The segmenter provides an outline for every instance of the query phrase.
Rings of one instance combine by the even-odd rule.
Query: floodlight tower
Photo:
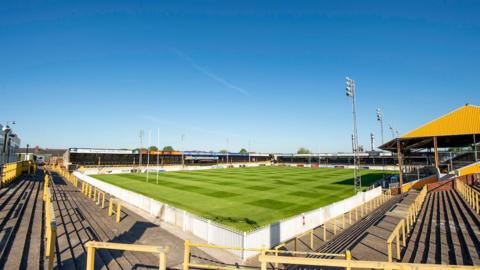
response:
[[[347,97],[351,98],[352,102],[353,125],[353,138],[352,138],[354,161],[354,187],[355,193],[361,191],[361,178],[358,172],[359,163],[358,156],[358,134],[357,129],[356,106],[356,100],[355,81],[347,76],[346,79],[346,93]]]
[[[383,113],[381,109],[379,108],[377,108],[376,113],[377,121],[381,122],[380,123],[381,129],[381,140],[382,146],[384,143],[384,132],[383,117]]]
[[[392,139],[395,139],[395,129],[391,123],[389,124],[389,128],[392,134]]]
[[[371,149],[372,153],[374,151],[375,141],[375,137],[374,133],[370,133],[370,137]]]

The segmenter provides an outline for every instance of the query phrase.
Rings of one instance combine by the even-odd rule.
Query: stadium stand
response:
[[[41,171],[33,175],[18,175],[15,180],[9,185],[3,186],[0,190],[0,214],[1,218],[0,225],[0,269],[39,269],[43,261],[43,241],[41,241],[42,227],[42,175]]]
[[[75,169],[80,166],[86,167],[111,166],[146,166],[149,158],[149,165],[154,165],[158,162],[160,166],[171,165],[194,165],[192,166],[238,163],[261,162],[266,162],[271,160],[270,154],[246,153],[226,153],[216,152],[194,151],[150,151],[150,153],[146,150],[108,149],[82,148],[69,148],[63,155],[63,166]]]
[[[480,265],[480,236],[479,232],[480,224],[480,218],[465,202],[454,189],[435,192],[430,192],[427,196],[426,201],[420,215],[419,220],[415,226],[413,231],[407,242],[407,247],[404,253],[402,261],[407,262],[444,264],[457,265]]]

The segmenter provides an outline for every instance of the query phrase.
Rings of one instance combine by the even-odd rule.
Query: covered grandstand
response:
[[[63,154],[64,165],[74,168],[78,166],[121,166],[144,166],[148,164],[157,164],[157,159],[160,166],[169,165],[208,165],[237,163],[262,162],[267,162],[271,160],[270,154],[254,153],[211,152],[203,151],[150,151],[144,150],[112,149],[84,148],[70,148]]]
[[[424,155],[433,156],[433,158],[428,158],[426,166],[433,166],[438,172],[440,177],[446,177],[458,174],[455,170],[459,169],[479,161],[480,117],[480,107],[467,104],[397,138],[386,143],[379,148],[396,154],[400,171],[400,184],[403,180],[403,173],[408,170],[411,164],[406,162],[406,157],[414,155]]]

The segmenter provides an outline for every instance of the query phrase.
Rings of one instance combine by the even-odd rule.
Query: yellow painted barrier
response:
[[[323,233],[323,240],[324,242],[329,240],[327,236],[327,231],[331,226],[333,235],[336,235],[339,228],[343,229],[343,230],[350,226],[361,218],[365,216],[375,210],[392,197],[390,190],[386,191],[388,192],[383,193],[379,196],[360,205],[345,213],[338,216],[332,218],[326,221],[318,227],[304,232],[298,235],[291,239],[285,242],[288,243],[294,241],[294,251],[297,251],[297,241],[302,237],[309,235],[310,240],[307,246],[312,250],[314,250],[314,246],[313,242],[315,234],[315,230],[322,227]],[[353,215],[355,220],[353,221],[352,219]],[[346,220],[348,220],[348,226],[347,225]]]
[[[85,244],[85,246],[87,249],[87,257],[86,270],[94,270],[95,262],[95,257],[96,249],[103,249],[116,250],[137,252],[141,252],[154,253],[159,255],[159,270],[166,270],[166,254],[169,250],[169,247],[153,246],[149,245],[145,245],[127,244],[120,243],[102,242],[90,241]]]
[[[457,170],[457,174],[458,176],[462,176],[471,174],[480,173],[480,162],[477,162],[459,169]]]
[[[183,270],[189,270],[190,268],[199,269],[231,270],[236,270],[244,268],[250,269],[252,267],[241,267],[235,266],[235,267],[212,265],[207,264],[191,263],[190,260],[190,252],[192,247],[203,248],[219,249],[239,251],[243,252],[248,251],[259,252],[263,254],[268,253],[274,254],[275,256],[284,255],[293,256],[297,255],[304,256],[314,256],[344,258],[347,260],[352,260],[350,251],[345,252],[340,254],[332,253],[327,253],[305,252],[297,251],[279,250],[280,247],[284,247],[284,244],[279,245],[272,250],[267,249],[251,248],[242,248],[236,247],[220,246],[207,244],[203,244],[191,243],[190,241],[186,240],[184,244],[184,255]],[[278,268],[278,265],[275,267]]]
[[[396,251],[397,259],[400,260],[401,258],[400,238],[402,235],[402,246],[405,247],[406,245],[406,236],[405,223],[405,219],[402,219],[397,225],[387,240],[388,261],[392,263],[392,244],[395,239],[396,241]]]
[[[454,270],[468,270],[479,269],[478,266],[468,266],[433,264],[403,263],[402,263],[371,261],[363,261],[349,260],[333,259],[311,258],[307,258],[287,256],[279,256],[267,255],[265,251],[259,257],[261,267],[260,270],[267,270],[268,263],[278,264],[310,266],[339,267],[358,269],[378,269],[401,270],[447,270],[445,269]]]
[[[52,197],[50,188],[47,187],[44,191],[45,211],[45,255],[47,259],[47,270],[53,269],[53,264],[55,256],[56,232],[57,228],[55,214],[52,201],[53,201],[53,197]]]
[[[93,200],[97,205],[101,205],[101,209],[105,208],[106,194],[105,192],[90,184],[84,181],[80,181],[77,177],[70,173],[66,169],[59,166],[54,166],[53,169],[65,179],[71,183],[74,187],[78,188],[80,182],[81,189],[81,193],[87,197]],[[118,203],[114,203],[117,205],[117,209],[116,214],[117,212],[116,220],[118,224],[120,222],[121,204],[118,200]],[[109,216],[112,216],[113,209],[109,209]],[[117,199],[113,199],[114,201]],[[112,207],[114,206],[109,206]]]
[[[99,206],[101,201],[101,208],[103,209],[105,205],[106,192],[105,194],[105,192],[101,190],[96,187],[94,189],[93,197],[93,201]],[[101,200],[99,199],[102,198]]]
[[[401,255],[400,240],[400,236],[402,236],[402,246],[405,247],[406,245],[406,238],[412,229],[415,222],[421,209],[427,194],[427,187],[425,184],[419,194],[415,199],[413,203],[408,207],[406,217],[400,220],[390,235],[387,240],[387,254],[388,262],[393,262],[392,248],[392,244],[395,239],[396,241],[396,256],[399,261]]]
[[[477,214],[480,214],[480,192],[479,192],[468,185],[464,183],[461,180],[457,179],[455,181],[455,188],[463,198]]]
[[[314,250],[314,231],[315,230],[311,229],[299,235],[294,238],[294,250],[297,250],[297,241],[304,236],[308,234],[309,236],[309,246],[310,250]]]
[[[9,184],[22,174],[31,173],[32,171],[36,171],[36,165],[34,165],[33,161],[19,161],[21,162],[17,162],[7,163],[3,164],[1,170],[2,174],[1,177],[1,181],[0,185],[3,187]]]
[[[110,198],[109,201],[108,216],[112,216],[113,212],[113,208],[114,204],[117,206],[116,209],[116,223],[118,223],[120,222],[121,208],[121,204],[120,200],[114,198]]]
[[[418,190],[419,189],[423,188],[425,185],[433,183],[438,182],[438,177],[435,175],[427,177],[418,180],[407,183],[401,186],[401,189],[402,193],[407,192],[411,189],[413,188]]]

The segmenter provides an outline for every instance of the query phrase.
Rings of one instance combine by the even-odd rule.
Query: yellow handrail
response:
[[[27,161],[23,161],[7,163],[1,165],[1,169],[0,171],[2,172],[0,185],[5,186],[9,184],[21,175],[26,173],[30,174],[32,171],[36,173],[36,165],[33,161],[29,160]]]
[[[79,182],[81,187],[81,192],[88,198],[93,200],[97,205],[101,205],[101,209],[105,208],[106,192],[94,186],[87,182],[79,180],[76,176],[70,173],[69,171],[62,167],[56,165],[52,168],[65,179],[72,183],[72,185],[78,188]],[[113,207],[114,203],[117,207],[115,212],[116,214],[116,223],[120,223],[120,217],[122,204],[121,204],[120,200],[114,198],[110,198],[109,203],[108,216],[111,216],[113,212]]]
[[[159,255],[159,270],[166,270],[166,254],[169,250],[169,247],[154,246],[148,245],[126,244],[120,243],[102,242],[90,241],[85,244],[85,246],[87,249],[87,257],[86,270],[94,270],[95,260],[95,255],[96,249],[103,249],[116,250],[129,251],[140,252],[155,253]]]
[[[287,242],[294,241],[294,250],[297,251],[297,243],[298,239],[308,234],[310,238],[308,247],[312,250],[314,250],[313,239],[314,241],[314,231],[318,228],[323,227],[323,241],[327,241],[327,230],[330,224],[333,230],[333,235],[337,235],[337,229],[340,225],[336,225],[340,222],[342,230],[346,228],[346,214],[348,217],[348,224],[350,227],[353,223],[352,220],[352,216],[354,216],[356,222],[361,218],[365,216],[376,209],[392,197],[391,192],[386,192],[356,207],[345,213],[341,214],[326,221],[321,225],[313,229],[308,230],[286,241]]]
[[[480,214],[480,192],[479,192],[468,185],[464,183],[461,180],[457,179],[455,181],[455,188],[465,200],[477,214]]]
[[[341,267],[359,269],[378,269],[401,270],[443,270],[447,269],[452,270],[467,270],[474,269],[478,270],[478,266],[462,266],[456,265],[434,264],[403,263],[389,262],[345,260],[333,259],[311,258],[307,258],[287,256],[274,256],[263,253],[258,257],[261,265],[261,270],[267,270],[267,265],[271,263],[276,264],[299,265],[312,266]]]
[[[108,216],[112,216],[113,209],[114,203],[117,207],[116,208],[115,214],[116,212],[116,223],[118,223],[120,222],[121,210],[121,205],[122,205],[120,200],[114,198],[110,198],[109,201]]]
[[[56,232],[57,230],[55,214],[53,204],[53,197],[50,188],[48,187],[49,183],[49,178],[48,174],[45,174],[45,181],[43,193],[44,193],[43,197],[45,204],[45,243],[46,248],[45,251],[45,255],[47,259],[47,270],[53,269],[53,265],[55,254]]]
[[[406,245],[406,238],[407,236],[413,228],[413,224],[415,223],[424,202],[425,198],[427,194],[427,186],[424,186],[412,204],[408,208],[406,217],[401,219],[394,229],[390,235],[387,240],[387,254],[388,262],[393,262],[392,248],[392,244],[395,239],[396,241],[396,256],[399,261],[401,259],[400,244],[400,234],[402,237],[402,246],[405,247]]]
[[[281,254],[287,254],[291,256],[298,255],[309,256],[335,257],[344,258],[347,260],[351,260],[352,258],[350,251],[346,251],[345,253],[326,253],[308,252],[296,251],[280,250],[278,249],[285,246],[284,242],[273,249],[273,250],[261,248],[244,248],[238,247],[222,246],[207,244],[191,243],[190,241],[186,240],[184,244],[184,255],[183,270],[189,270],[190,268],[203,269],[230,270],[246,268],[252,268],[250,267],[233,267],[191,263],[190,260],[190,251],[192,247],[203,248],[219,249],[239,251],[249,251],[263,253],[261,254],[271,253],[278,257]],[[278,268],[277,263],[274,268]]]

